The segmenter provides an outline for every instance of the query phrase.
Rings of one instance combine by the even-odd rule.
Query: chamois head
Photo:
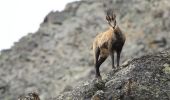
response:
[[[106,18],[106,19],[109,25],[113,28],[115,28],[116,24],[116,14],[112,11],[114,10],[110,9],[108,11],[107,9]]]

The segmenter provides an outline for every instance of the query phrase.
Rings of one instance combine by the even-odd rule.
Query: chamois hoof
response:
[[[102,80],[102,77],[101,76],[97,76],[96,75],[95,80]]]
[[[112,65],[112,69],[115,69],[117,67],[113,66]]]

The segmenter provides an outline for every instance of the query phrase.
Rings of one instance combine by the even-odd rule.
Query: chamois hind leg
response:
[[[106,60],[107,56],[105,57],[99,57],[99,58],[98,62],[99,68],[101,64]]]
[[[101,78],[100,74],[100,70],[99,69],[102,63],[106,60],[107,56],[106,57],[102,57],[100,56],[97,64],[98,68],[99,76]]]
[[[95,61],[94,60],[95,64],[95,70],[96,70],[95,74],[96,78],[101,77],[100,75],[99,68],[99,66],[100,68],[98,59],[100,54],[100,49],[98,48],[96,48],[94,53],[94,57]]]

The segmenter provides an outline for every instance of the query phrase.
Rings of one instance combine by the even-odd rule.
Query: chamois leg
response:
[[[97,64],[97,68],[96,73],[97,71],[96,78],[101,78],[100,71],[99,69],[101,65],[106,59],[108,57],[99,57],[98,63]]]
[[[99,57],[99,58],[98,62],[99,66],[105,61],[107,57]]]
[[[115,68],[114,63],[114,52],[112,52],[111,55],[112,65],[112,69]]]
[[[112,65],[112,69],[115,68],[114,63],[114,54],[115,50],[114,52],[112,45],[112,42],[109,42],[108,49],[109,47],[109,52],[111,57]]]
[[[100,68],[98,59],[100,54],[100,50],[101,49],[97,48],[95,50],[95,67],[96,73],[95,74],[96,78],[101,77],[100,75],[99,68],[99,66]]]
[[[119,67],[120,57],[121,51],[117,51],[117,67]]]
[[[100,67],[102,63],[106,60],[107,57],[99,57],[98,64],[99,68]]]

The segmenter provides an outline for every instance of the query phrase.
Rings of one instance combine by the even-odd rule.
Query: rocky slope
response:
[[[170,100],[170,49],[167,50],[159,53],[158,53],[150,55],[146,55],[139,58],[136,58],[131,61],[130,61],[125,65],[122,67],[113,70],[109,73],[105,79],[101,80],[94,80],[89,82],[85,82],[79,86],[78,86],[70,92],[66,92],[58,96],[59,97],[55,100]]]
[[[59,94],[66,91],[71,90],[78,84],[85,80],[89,80],[93,79],[94,75],[92,53],[90,49],[93,39],[96,35],[98,33],[106,30],[108,25],[105,19],[105,12],[106,8],[114,8],[117,15],[118,24],[127,37],[127,40],[125,44],[121,58],[122,62],[150,52],[161,51],[169,47],[170,47],[170,35],[169,31],[170,23],[170,1],[168,0],[109,0],[102,2],[99,0],[82,0],[82,1],[70,3],[66,7],[62,12],[55,11],[51,11],[45,18],[40,27],[36,33],[31,33],[24,37],[19,40],[11,49],[2,51],[0,57],[0,99],[5,100],[14,100],[20,95],[24,94],[30,91],[37,91],[40,95],[41,100],[49,100],[49,98],[53,98]],[[102,76],[107,77],[103,74],[111,70],[111,66],[110,59],[106,59],[108,60],[102,65],[101,70]]]

